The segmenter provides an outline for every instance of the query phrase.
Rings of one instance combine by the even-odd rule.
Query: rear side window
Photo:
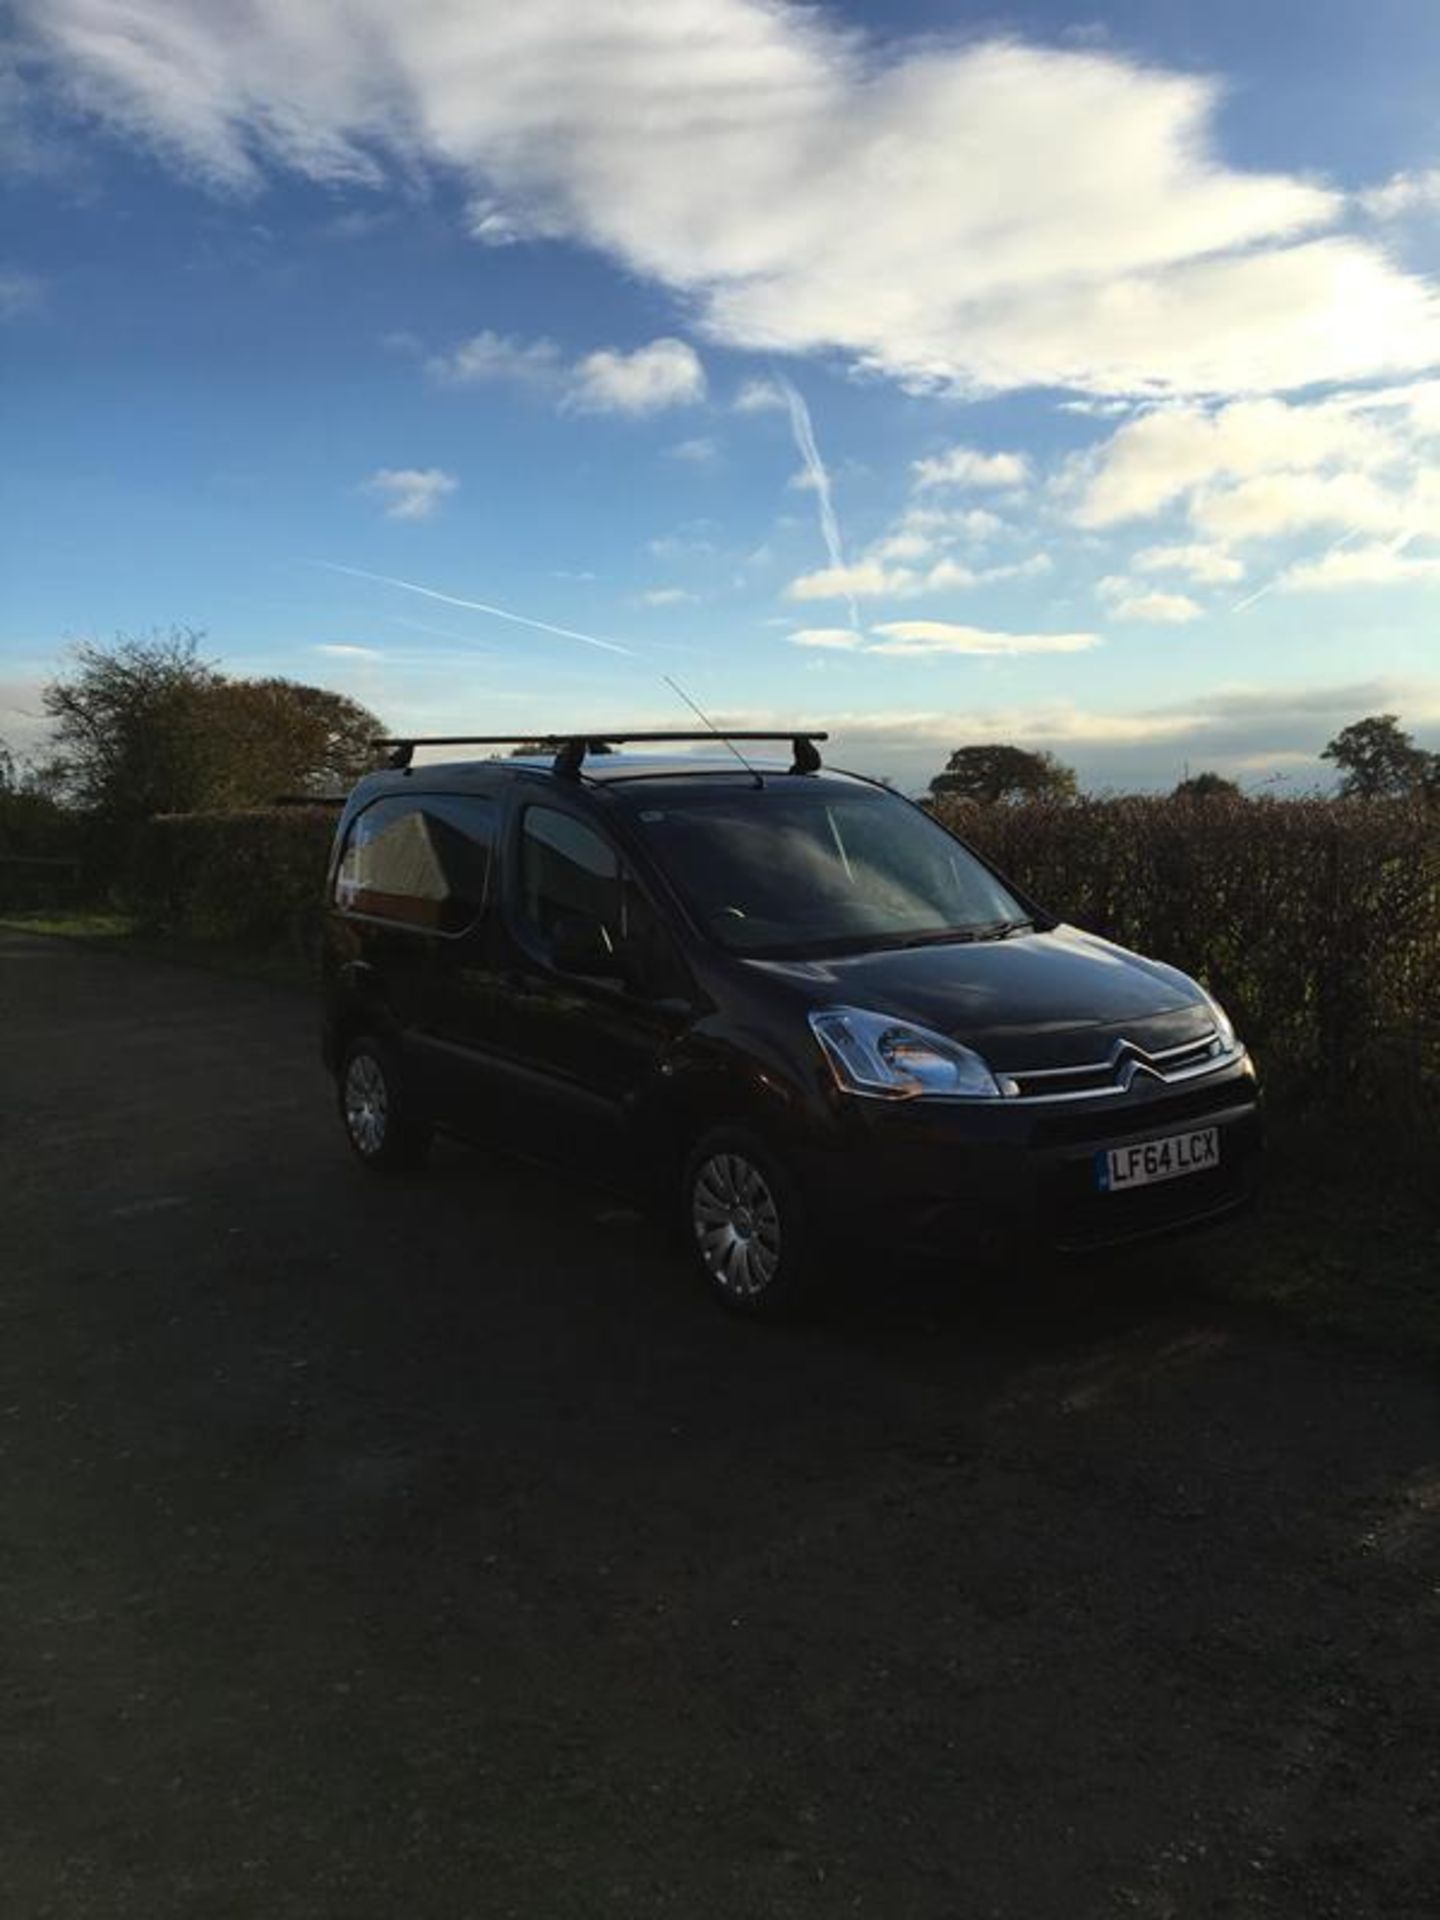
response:
[[[407,796],[377,801],[358,816],[350,827],[336,876],[335,904],[344,911],[429,931],[458,935],[474,923],[486,903],[494,835],[493,806],[488,800],[445,796]]]

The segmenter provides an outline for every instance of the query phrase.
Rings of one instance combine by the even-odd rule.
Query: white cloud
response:
[[[46,284],[40,276],[26,269],[0,269],[0,321],[23,316],[37,310],[43,302]]]
[[[1356,196],[1361,207],[1373,217],[1383,220],[1396,219],[1417,211],[1440,212],[1440,167],[1416,173],[1398,172],[1382,186],[1364,191]]]
[[[1107,603],[1113,617],[1121,620],[1157,624],[1185,624],[1203,616],[1203,608],[1189,596],[1165,591],[1137,592],[1130,581],[1122,576],[1106,576],[1097,583],[1097,593]]]
[[[784,391],[778,383],[770,379],[751,378],[744,381],[736,393],[733,403],[733,410],[743,414],[767,411],[785,411],[788,403]]]
[[[882,563],[893,561],[905,563],[926,560],[935,552],[938,544],[934,537],[920,529],[902,525],[875,543],[870,551],[873,559]]]
[[[711,556],[717,552],[716,544],[701,531],[713,523],[702,521],[688,523],[677,532],[653,538],[646,542],[646,550],[655,557],[665,559],[695,556]]]
[[[73,100],[214,186],[253,190],[271,165],[320,181],[372,184],[429,169],[467,184],[481,239],[541,238],[582,244],[671,293],[723,344],[773,353],[831,350],[911,384],[973,393],[1044,384],[1102,395],[1282,390],[1420,368],[1436,361],[1440,321],[1431,291],[1368,241],[1336,232],[1351,203],[1309,179],[1230,167],[1215,146],[1220,80],[1165,71],[1100,47],[869,40],[811,8],[769,0],[638,6],[631,0],[551,0],[542,8],[457,7],[453,0],[333,0],[325,7],[187,0],[21,0],[23,17]]]
[[[1178,572],[1201,584],[1232,583],[1244,577],[1245,565],[1222,547],[1194,544],[1147,547],[1133,555],[1131,565],[1135,570],[1146,573]]]
[[[853,629],[843,628],[798,629],[787,636],[788,643],[803,648],[843,651],[853,651],[862,645],[861,635]]]
[[[867,650],[890,657],[928,657],[948,655],[1006,656],[1024,654],[1059,654],[1086,651],[1102,644],[1101,637],[1095,633],[1017,634],[943,622],[925,620],[892,622],[877,626],[873,631],[885,637],[882,643]]]
[[[697,604],[699,596],[689,590],[675,586],[667,586],[645,590],[639,596],[642,603],[653,608],[659,608],[689,604]]]
[[[708,436],[699,436],[678,442],[667,449],[668,457],[693,466],[713,465],[719,457],[719,446],[713,438]]]
[[[1331,474],[1279,473],[1257,476],[1231,488],[1200,493],[1191,504],[1191,520],[1198,531],[1218,540],[1258,540],[1323,528],[1382,532],[1393,531],[1405,510],[1401,499],[1364,473],[1344,472]]]
[[[1398,386],[1355,389],[1304,405],[1274,400],[1236,402],[1214,408],[1163,406],[1129,421],[1096,448],[1068,464],[1051,493],[1080,526],[1106,528],[1169,511],[1184,515],[1194,539],[1142,548],[1131,562],[1137,573],[1179,572],[1200,583],[1217,584],[1236,581],[1255,556],[1235,554],[1234,547],[1313,536],[1344,546],[1361,537],[1399,551],[1414,539],[1440,538],[1440,473],[1433,444],[1440,429],[1440,393],[1431,379]],[[1361,561],[1285,556],[1271,580],[1239,605],[1247,606],[1279,586],[1359,583]],[[1423,578],[1425,569],[1378,561],[1370,547],[1372,586]],[[1154,596],[1131,594],[1126,586],[1124,617],[1157,618]],[[1171,618],[1194,618],[1176,607]]]
[[[1157,408],[1127,422],[1096,450],[1074,462],[1064,484],[1075,497],[1071,516],[1080,527],[1100,528],[1154,515],[1202,485],[1278,472],[1305,471],[1338,461],[1358,470],[1390,465],[1401,455],[1387,430],[1342,401],[1300,406],[1271,399],[1239,402],[1213,410],[1190,406]]]
[[[884,595],[903,595],[917,591],[923,586],[923,577],[905,568],[887,568],[875,560],[863,560],[846,565],[832,566],[802,575],[791,581],[785,590],[786,598],[793,600],[853,599],[880,597]]]
[[[1410,555],[1392,543],[1361,546],[1336,546],[1316,560],[1294,564],[1285,571],[1276,584],[1283,591],[1322,591],[1358,587],[1369,588],[1411,584],[1440,585],[1440,555]]]
[[[1030,478],[1029,460],[1023,453],[1003,451],[988,454],[965,445],[955,445],[941,455],[920,459],[913,463],[914,484],[917,491],[943,487],[982,489],[1009,489],[1024,486]]]
[[[436,378],[453,385],[508,382],[559,395],[562,406],[575,412],[649,414],[705,397],[704,367],[694,349],[681,340],[662,337],[628,352],[615,348],[597,349],[567,368],[555,342],[543,337],[528,340],[486,329],[427,361],[427,370]],[[694,441],[692,447],[713,443]]]
[[[911,598],[921,593],[965,589],[1006,580],[1041,577],[1054,570],[1049,555],[1039,552],[1022,561],[978,569],[951,557],[940,558],[924,572],[908,566],[887,566],[881,556],[882,550],[895,548],[895,540],[886,540],[869,556],[848,565],[826,568],[797,577],[786,586],[786,597],[793,600]]]
[[[412,521],[430,517],[445,497],[457,490],[459,482],[455,476],[441,469],[395,469],[383,468],[376,471],[365,484],[365,490],[381,499],[386,518]]]
[[[982,576],[966,563],[946,558],[935,563],[919,585],[930,591],[963,590],[975,586]]]
[[[1134,402],[1125,398],[1104,398],[1082,397],[1057,402],[1058,411],[1083,417],[1102,418],[1120,417],[1132,411]]]
[[[382,650],[363,646],[337,643],[315,645],[311,650],[318,654],[338,658],[371,659],[380,659],[385,657]]]
[[[954,510],[914,505],[903,512],[887,532],[869,549],[870,557],[881,560],[912,561],[923,560],[956,544],[979,545],[1011,530],[1001,518],[988,510],[980,508]]]
[[[502,247],[516,244],[529,237],[541,237],[538,233],[532,234],[524,218],[508,209],[499,201],[491,197],[482,195],[473,202],[469,211],[468,230],[472,238],[487,246]]]
[[[1035,552],[1022,561],[993,566],[980,571],[976,578],[983,583],[993,582],[1009,579],[1042,578],[1053,572],[1054,564],[1047,552]]]
[[[693,348],[677,338],[659,338],[629,353],[614,349],[602,349],[585,356],[575,368],[566,404],[578,411],[647,414],[703,400],[707,388],[703,366]]]
[[[472,384],[495,380],[550,387],[560,375],[560,354],[554,342],[543,337],[528,341],[484,329],[445,354],[432,357],[427,363],[429,371],[440,379],[457,384]]]
[[[1001,517],[984,507],[947,511],[936,523],[940,529],[963,539],[984,542],[1012,530]],[[911,517],[918,523],[925,519],[929,510],[915,509]]]

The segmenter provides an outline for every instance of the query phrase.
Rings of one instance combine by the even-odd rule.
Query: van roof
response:
[[[604,788],[632,781],[651,780],[728,786],[749,780],[751,770],[769,784],[801,783],[856,786],[874,785],[860,776],[829,768],[797,774],[788,761],[747,757],[745,767],[732,755],[700,754],[688,755],[613,752],[588,756],[576,775],[557,774],[550,753],[499,758],[419,763],[405,769],[387,769],[362,777],[350,798],[373,798],[382,794],[412,792],[487,792],[515,777],[524,777],[555,788]]]

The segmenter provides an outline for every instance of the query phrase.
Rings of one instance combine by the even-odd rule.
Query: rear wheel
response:
[[[351,1041],[343,1053],[337,1085],[340,1114],[350,1148],[364,1165],[378,1171],[398,1171],[420,1166],[429,1151],[433,1130],[427,1118],[414,1110],[397,1067],[394,1050],[372,1036],[362,1035]]]
[[[687,1160],[682,1187],[683,1223],[691,1251],[709,1285],[728,1309],[752,1317],[778,1318],[797,1311],[813,1297],[818,1277],[814,1241],[798,1186],[770,1147],[744,1129],[718,1128],[702,1137]]]

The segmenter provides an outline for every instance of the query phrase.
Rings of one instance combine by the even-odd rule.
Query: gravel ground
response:
[[[1135,1257],[1103,1278],[1020,1291],[899,1273],[804,1328],[773,1332],[729,1321],[688,1281],[652,1225],[547,1173],[443,1147],[428,1176],[386,1185],[353,1168],[340,1141],[305,999],[278,989],[0,932],[0,1863],[6,1916],[424,1920],[879,1916],[887,1920],[1078,1920],[1111,1915],[1418,1919],[1440,1913],[1440,1403],[1424,1371],[1294,1335],[1206,1299],[1173,1248]]]

